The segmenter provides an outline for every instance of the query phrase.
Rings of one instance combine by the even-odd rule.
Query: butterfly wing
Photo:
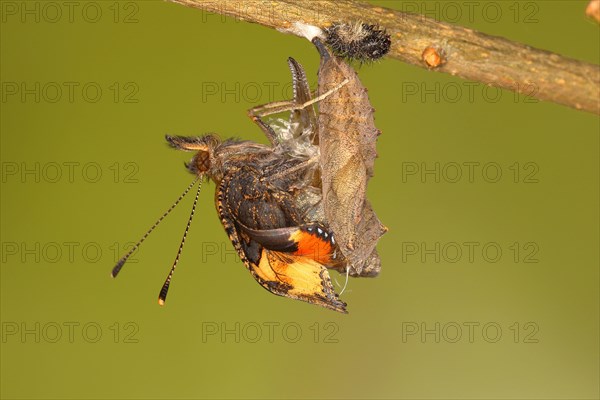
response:
[[[258,283],[272,293],[322,306],[340,312],[346,312],[346,304],[339,299],[333,288],[326,265],[335,263],[335,249],[333,237],[320,225],[301,223],[288,194],[278,191],[261,180],[258,172],[247,169],[233,172],[225,175],[218,187],[216,197],[217,209],[226,232],[242,260]]]
[[[255,278],[264,287],[272,293],[322,306],[339,312],[346,313],[346,304],[339,299],[333,287],[327,270],[323,265],[308,257],[301,256],[270,250],[263,248],[258,264],[250,263],[249,268]]]

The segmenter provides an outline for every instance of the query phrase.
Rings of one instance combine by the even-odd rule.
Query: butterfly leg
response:
[[[273,128],[262,120],[262,117],[287,111],[294,109],[295,103],[290,100],[288,101],[284,101],[268,103],[267,104],[254,107],[248,110],[248,115],[254,123],[258,125],[265,134],[272,145],[276,145],[279,141],[276,133]]]
[[[301,126],[299,132],[292,133],[292,137],[300,135],[305,126],[316,132],[317,123],[317,119],[315,111],[312,105],[332,94],[348,83],[347,79],[342,82],[323,94],[313,99],[312,100],[305,73],[301,65],[291,57],[287,60],[292,74],[292,79],[294,90],[294,99],[292,100],[273,102],[254,107],[248,110],[248,115],[263,131],[269,140],[274,146],[278,141],[277,135],[273,128],[262,120],[263,117],[287,111],[291,112],[290,123],[299,123]]]
[[[350,81],[346,79],[326,92],[315,98],[302,103],[297,103],[296,101],[292,100],[269,103],[248,109],[248,114],[251,119],[261,127],[272,143],[275,143],[276,134],[270,126],[263,122],[261,118],[270,115],[282,112],[289,111],[301,110],[322,100],[334,93]]]

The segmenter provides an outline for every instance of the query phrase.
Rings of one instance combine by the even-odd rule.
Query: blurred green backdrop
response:
[[[2,1],[1,50],[1,150],[2,172],[1,215],[1,398],[599,398],[598,297],[599,120],[596,116],[486,87],[389,60],[360,68],[381,128],[376,174],[368,190],[379,217],[390,229],[378,245],[384,266],[379,278],[351,280],[343,299],[349,303],[349,316],[271,295],[257,285],[234,254],[215,213],[213,201],[214,184],[206,185],[165,308],[156,305],[156,296],[174,258],[193,199],[187,198],[146,242],[115,281],[108,273],[129,242],[137,239],[192,181],[182,164],[192,156],[167,149],[163,134],[197,135],[212,132],[266,142],[259,129],[246,117],[246,108],[291,96],[286,58],[291,55],[303,64],[314,85],[319,56],[307,41],[258,26],[160,1],[22,2]],[[599,63],[599,26],[584,17],[585,1],[511,2],[378,2],[382,6],[418,12],[589,62]]]

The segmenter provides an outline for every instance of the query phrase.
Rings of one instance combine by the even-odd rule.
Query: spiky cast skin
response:
[[[360,22],[354,23],[335,23],[324,30],[326,43],[336,55],[350,61],[358,61],[362,63],[374,61],[379,59],[389,52],[391,41],[390,35],[386,33],[385,29],[381,29],[376,25],[367,24]]]

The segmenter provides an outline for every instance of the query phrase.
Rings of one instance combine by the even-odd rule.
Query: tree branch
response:
[[[491,36],[466,28],[438,21],[421,15],[402,12],[349,0],[336,1],[288,0],[167,0],[175,3],[233,17],[239,19],[286,31],[297,21],[323,28],[335,22],[360,21],[376,24],[387,29],[392,38],[392,45],[388,56],[415,65],[451,74],[466,79],[518,92],[533,97],[590,112],[600,114],[600,66],[564,57],[554,53],[534,48],[499,37]]]

